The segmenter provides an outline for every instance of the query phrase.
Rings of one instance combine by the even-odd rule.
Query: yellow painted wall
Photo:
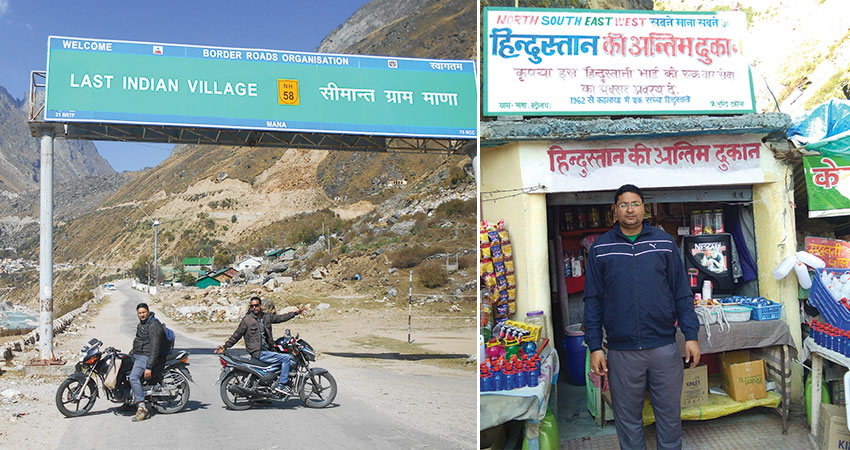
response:
[[[775,280],[771,272],[788,256],[794,254],[797,250],[795,219],[794,211],[791,205],[794,199],[792,170],[789,165],[777,162],[767,147],[762,147],[760,162],[767,182],[753,187],[753,210],[755,226],[759,289],[760,296],[783,303],[783,314],[797,348],[802,349],[802,343],[797,279],[793,274],[780,280]],[[802,368],[797,364],[792,364],[792,377],[791,384],[793,401],[800,401],[803,395]]]
[[[550,340],[553,339],[552,330],[551,298],[549,278],[547,214],[545,194],[522,194],[518,189],[536,184],[527,181],[524,187],[519,168],[519,143],[514,143],[495,148],[481,148],[481,168],[482,218],[494,224],[503,218],[511,239],[517,287],[517,311],[513,319],[523,320],[527,311],[536,310],[543,310],[547,318],[547,330]]]

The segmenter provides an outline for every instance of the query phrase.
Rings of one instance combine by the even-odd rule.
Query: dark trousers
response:
[[[648,387],[656,425],[656,440],[658,449],[682,449],[681,396],[683,377],[683,366],[682,359],[675,344],[670,344],[656,348],[630,351],[609,350],[607,363],[609,372],[609,381],[615,421],[620,447],[624,450],[646,449],[642,412],[646,391]]]

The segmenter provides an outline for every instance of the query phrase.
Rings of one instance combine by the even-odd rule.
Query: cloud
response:
[[[7,0],[0,0],[0,17],[1,17],[8,11],[9,7],[9,1]]]

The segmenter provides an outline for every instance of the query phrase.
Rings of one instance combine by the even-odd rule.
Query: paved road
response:
[[[386,403],[370,402],[364,392],[351,392],[359,386],[349,379],[365,375],[362,368],[346,368],[338,362],[324,365],[321,356],[315,366],[328,368],[338,381],[339,391],[334,403],[326,409],[308,409],[297,398],[245,411],[230,411],[223,406],[216,381],[221,369],[218,357],[210,352],[218,343],[196,339],[178,332],[176,348],[188,349],[191,353],[189,369],[195,382],[191,386],[190,400],[185,411],[170,415],[156,415],[146,421],[138,423],[131,422],[133,411],[118,411],[117,405],[100,397],[89,415],[65,420],[57,429],[64,429],[59,447],[70,449],[150,449],[155,448],[188,449],[359,448],[474,448],[477,430],[472,426],[468,436],[445,436],[443,430],[414,426],[398,417],[410,406],[401,404],[398,410],[386,409]],[[138,302],[147,301],[148,295],[129,288],[129,283],[120,283],[111,300],[121,310],[119,323],[120,342],[131,342],[138,321],[133,308]],[[386,378],[386,388],[374,395],[392,395],[393,383],[409,383],[410,380],[393,379],[402,376],[381,372],[378,376]],[[431,384],[423,377],[423,389],[439,389],[439,385]],[[98,336],[106,346],[111,345],[108,336]],[[423,401],[413,407],[427,408],[429,402]],[[469,390],[475,391],[474,380],[469,380]],[[474,408],[463,408],[475,413]]]

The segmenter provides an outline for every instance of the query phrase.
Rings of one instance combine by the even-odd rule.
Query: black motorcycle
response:
[[[64,380],[58,389],[55,398],[57,408],[65,417],[77,417],[87,414],[92,408],[98,395],[98,379],[103,387],[104,392],[110,401],[128,406],[135,404],[128,377],[133,365],[133,357],[109,346],[101,352],[102,342],[95,338],[83,346],[80,357],[76,365],[76,371]],[[155,411],[164,414],[176,413],[182,410],[188,402],[190,391],[189,383],[192,379],[187,366],[189,353],[185,351],[178,351],[170,354],[153,369],[151,378],[143,380],[142,384],[145,397]],[[116,374],[114,387],[108,387],[108,375],[113,366],[120,360],[121,364]]]
[[[277,392],[274,388],[279,380],[280,365],[276,363],[271,364],[247,356],[238,356],[226,351],[220,358],[222,371],[217,382],[220,386],[220,393],[223,401],[230,410],[245,410],[251,408],[258,399],[288,399],[290,395]],[[292,392],[298,395],[305,406],[313,408],[324,408],[334,400],[337,390],[336,382],[332,375],[325,369],[309,367],[310,362],[315,361],[316,355],[314,349],[297,335],[293,338],[287,329],[285,335],[275,341],[274,350],[292,355],[288,385]]]

